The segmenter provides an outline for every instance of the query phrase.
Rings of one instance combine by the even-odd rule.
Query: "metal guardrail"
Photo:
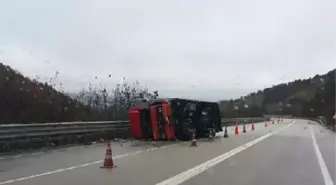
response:
[[[222,118],[221,120],[223,127],[224,125],[229,126],[235,124],[241,124],[245,123],[258,122],[268,121],[271,119],[267,117],[248,117],[246,118]]]
[[[78,144],[90,144],[95,141],[100,141],[100,140],[126,137],[130,136],[129,121],[95,121],[93,122],[63,122],[59,123],[29,124],[16,124],[0,125],[0,153],[7,153],[20,151],[33,150],[44,148],[48,148],[67,145]]]
[[[105,139],[109,139],[127,137],[131,136],[130,132],[129,121],[95,121],[93,122],[63,122],[59,123],[29,124],[14,124],[0,125],[0,153],[7,153],[45,148],[49,148],[59,146],[77,144],[89,144],[96,141],[102,141]],[[264,117],[262,118],[221,118],[222,125],[230,126],[229,125],[264,121],[270,119]]]
[[[0,140],[4,140],[20,138],[48,137],[57,136],[77,134],[94,133],[99,133],[111,131],[116,132],[121,131],[125,131],[129,130],[128,121],[97,121],[93,122],[66,122],[56,123],[34,124],[18,124],[0,125]]]
[[[129,130],[129,121],[96,121],[94,122],[66,122],[56,123],[34,124],[18,124],[0,125],[0,140],[16,139],[23,138],[46,137],[58,136],[67,135],[91,133],[100,133],[112,131],[115,132],[124,132]],[[269,118],[222,118],[221,120],[223,125],[228,125],[231,123],[237,123],[239,124],[245,122],[257,122],[265,120]]]

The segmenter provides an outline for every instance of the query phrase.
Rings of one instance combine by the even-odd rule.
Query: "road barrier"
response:
[[[254,123],[259,122],[268,121],[272,118],[268,117],[248,117],[244,118],[222,118],[221,121],[223,126],[232,126],[236,124],[237,124],[241,125],[239,124]]]
[[[68,122],[56,123],[34,124],[18,124],[0,125],[0,140],[15,139],[13,138],[45,137],[66,135],[79,134],[91,133],[96,132],[106,132],[111,131],[118,132],[127,131],[129,128],[128,121],[97,121],[93,122]]]
[[[114,137],[122,138],[123,137],[130,137],[129,121],[94,121],[92,122],[69,122],[55,123],[33,124],[18,124],[0,125],[0,153],[13,152],[23,150],[33,150],[43,148],[56,147],[58,146],[78,144],[90,144],[94,141],[99,141],[103,139],[114,139]]]
[[[100,141],[118,138],[126,138],[131,136],[130,132],[129,121],[91,121],[89,122],[70,122],[52,123],[34,124],[14,124],[0,125],[0,153],[17,151],[20,150],[33,150],[41,148],[51,147],[74,144],[89,144],[94,141]],[[239,124],[257,122],[268,120],[269,118],[262,118],[222,118],[221,121],[223,126],[229,126],[235,124]]]

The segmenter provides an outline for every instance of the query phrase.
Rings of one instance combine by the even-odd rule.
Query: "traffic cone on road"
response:
[[[244,123],[243,126],[243,133],[246,133],[246,128]]]
[[[254,129],[254,123],[252,123],[251,126],[251,131],[255,130]]]
[[[224,134],[224,138],[228,138],[227,127],[226,125],[225,127]]]
[[[103,167],[102,165],[101,168],[111,168],[115,167],[113,162],[112,155],[112,154],[110,142],[109,140],[107,143],[106,153],[104,163]]]
[[[196,137],[195,133],[192,134],[192,138],[191,142],[190,147],[196,147],[197,145],[196,141]]]
[[[266,128],[267,126],[267,122],[266,120],[264,125],[265,125]]]
[[[238,135],[239,133],[238,128],[238,124],[236,124],[235,127],[234,131],[235,135]]]

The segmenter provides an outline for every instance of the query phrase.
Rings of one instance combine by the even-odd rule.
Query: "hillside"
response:
[[[335,69],[323,75],[316,75],[310,79],[296,80],[292,82],[281,84],[255,92],[235,100],[228,100],[220,101],[219,104],[222,115],[226,117],[247,116],[260,116],[264,114],[288,114],[296,116],[323,116],[330,117],[335,111]]]
[[[81,118],[86,119],[85,114],[84,115],[86,106],[60,92],[57,91],[49,85],[28,78],[24,76],[19,72],[1,63],[0,64],[0,124],[9,123],[17,123],[40,122],[62,121],[77,120]]]
[[[91,83],[88,89],[83,89],[78,93],[76,97],[56,90],[53,85],[46,83],[42,83],[35,79],[31,79],[22,75],[21,73],[4,64],[0,63],[0,124],[16,123],[51,122],[89,120],[106,120],[127,119],[127,110],[133,105],[136,98],[139,97],[156,98],[159,92],[149,93],[148,89],[140,87],[139,82],[135,82],[131,85],[125,80],[114,88],[108,89],[95,88]]]

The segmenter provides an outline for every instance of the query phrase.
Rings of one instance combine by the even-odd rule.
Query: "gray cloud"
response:
[[[323,73],[335,67],[335,2],[331,0],[285,0],[271,1],[263,0],[249,1],[245,0],[225,1],[212,0],[208,1],[194,0],[137,1],[133,0],[117,1],[104,0],[92,1],[71,1],[63,0],[53,1],[35,0],[25,1],[13,0],[0,3],[0,60],[18,69],[30,77],[38,76],[51,77],[56,71],[60,72],[59,80],[63,81],[68,91],[76,91],[89,82],[94,82],[94,77],[99,76],[102,82],[112,86],[124,77],[139,81],[152,89],[157,89],[166,96],[187,96],[191,98],[198,98],[215,100],[238,97],[251,91],[298,78],[306,78],[319,73]],[[110,73],[113,80],[106,79]]]

